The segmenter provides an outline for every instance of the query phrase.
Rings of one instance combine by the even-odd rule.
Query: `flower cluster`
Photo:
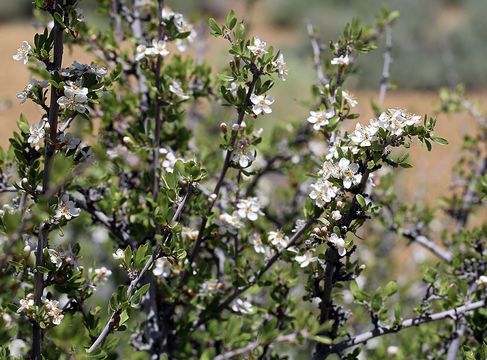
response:
[[[162,40],[153,40],[152,42],[152,46],[148,46],[144,44],[139,44],[136,49],[136,53],[135,60],[138,61],[142,60],[144,57],[149,56],[166,56],[170,53],[169,52],[166,48],[166,42]]]
[[[25,313],[27,317],[28,317],[39,322],[42,321],[45,325],[50,326],[59,325],[64,317],[61,310],[58,306],[59,302],[55,300],[51,300],[44,297],[42,299],[43,305],[45,309],[45,312],[41,312],[42,318],[38,320],[39,313],[37,312],[37,308],[34,304],[34,295],[31,293],[27,294],[25,299],[19,300],[20,306],[17,311],[17,313]]]
[[[64,87],[64,96],[60,97],[57,101],[59,105],[69,110],[76,111],[80,113],[84,113],[87,109],[85,104],[88,99],[87,95],[89,90],[85,87],[83,87],[77,82],[69,81],[69,79]]]
[[[377,134],[380,128],[390,133],[391,135],[398,136],[403,135],[405,127],[418,124],[421,120],[421,116],[407,113],[400,109],[389,109],[388,111],[381,114],[378,119],[371,119],[369,125],[363,127],[361,124],[357,123],[354,133],[348,137],[356,144],[361,147],[366,147],[371,146],[372,142],[378,140]]]
[[[36,80],[38,79],[32,78],[29,84],[25,87],[23,91],[16,94],[16,98],[20,100],[21,100],[20,104],[24,104],[27,99],[34,91],[35,87],[45,88],[49,85],[48,81],[45,80],[41,81]]]
[[[188,36],[183,39],[179,38],[175,40],[175,44],[179,51],[185,51],[194,40],[196,38],[197,34],[192,24],[186,21],[186,20],[182,14],[174,12],[170,8],[166,8],[162,10],[162,15],[163,23],[170,21],[172,21],[176,27],[179,33],[189,33]]]

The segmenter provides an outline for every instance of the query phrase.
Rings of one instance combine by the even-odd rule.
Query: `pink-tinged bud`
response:
[[[375,179],[374,182],[375,185],[378,186],[381,184],[381,180],[379,179]]]
[[[64,260],[68,263],[71,263],[72,262],[72,258],[70,257],[68,257]]]
[[[105,273],[109,270],[105,267],[103,267],[99,270],[103,273]]]
[[[365,264],[361,264],[363,265],[360,265],[359,269],[361,270],[365,270],[366,269],[366,265]]]
[[[228,129],[227,124],[223,122],[220,124],[220,128],[223,133],[226,133]]]
[[[242,129],[245,129],[246,128],[246,124],[245,121],[242,121],[240,125],[241,130]]]
[[[220,216],[219,214],[219,220],[222,221],[224,220],[224,217],[222,213]]]
[[[24,184],[27,184],[28,183],[28,179],[24,177],[22,180],[23,185]]]
[[[321,226],[321,231],[322,233],[326,233],[327,231],[327,229],[324,225],[322,228]]]
[[[48,119],[42,119],[45,121],[44,125],[44,129],[46,130],[50,129],[50,125],[48,121],[46,120]]]
[[[31,247],[28,245],[26,245],[23,250],[25,251],[23,252],[30,253],[31,251]]]
[[[320,234],[320,228],[316,227],[313,229],[314,234],[315,233],[316,234]]]
[[[49,303],[46,304],[46,309],[51,310],[52,308],[51,304]]]
[[[211,194],[208,198],[208,202],[212,203],[216,200],[217,196],[214,192],[213,194]]]
[[[343,202],[339,200],[338,202],[337,200],[337,206],[338,208],[342,208],[344,205],[344,203]]]
[[[65,317],[64,316],[63,314],[60,314],[59,317],[61,320]]]

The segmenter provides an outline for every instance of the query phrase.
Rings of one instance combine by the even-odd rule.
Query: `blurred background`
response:
[[[309,110],[315,105],[310,92],[311,85],[316,81],[311,58],[311,47],[306,31],[305,19],[309,19],[317,28],[324,45],[339,36],[345,24],[358,16],[363,23],[374,23],[375,15],[384,3],[392,10],[399,10],[400,16],[392,31],[393,46],[392,50],[393,62],[390,69],[390,79],[397,88],[386,95],[385,106],[404,108],[413,113],[434,115],[434,105],[438,100],[438,89],[444,86],[453,87],[460,83],[466,84],[471,100],[482,100],[486,94],[487,74],[485,62],[487,55],[487,0],[368,0],[231,0],[166,0],[166,4],[187,17],[195,24],[203,42],[200,52],[215,71],[224,68],[228,59],[226,42],[207,36],[207,20],[209,16],[222,20],[230,8],[234,9],[238,18],[243,18],[251,36],[258,36],[269,44],[281,49],[288,64],[289,72],[286,82],[278,82],[272,93],[277,100],[272,113],[263,126],[266,131],[276,122],[288,121],[295,123],[306,121]],[[32,14],[32,0],[0,0],[0,36],[2,47],[0,55],[0,115],[0,146],[6,146],[21,112],[33,123],[39,121],[40,110],[28,101],[22,106],[15,97],[28,83],[31,76],[26,66],[13,60],[12,56],[23,40],[32,41],[36,29]],[[457,150],[461,143],[463,135],[474,131],[477,124],[467,116],[440,116],[437,131],[438,135],[448,139],[451,146],[435,146],[431,154],[425,154],[425,149],[412,148],[411,160],[415,166],[401,182],[406,195],[433,200],[449,191],[452,166],[459,156]],[[359,121],[366,122],[372,114],[370,102],[377,101],[383,61],[384,39],[380,39],[377,51],[358,57],[358,64],[363,68],[344,85],[359,101],[358,111],[361,115]],[[95,14],[96,0],[81,0],[80,5],[88,22],[107,27],[107,20]],[[92,58],[81,49],[75,48],[71,54],[66,52],[64,66],[70,65],[75,58],[80,62],[90,62]]]

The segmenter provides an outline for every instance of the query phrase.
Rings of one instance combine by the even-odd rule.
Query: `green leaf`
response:
[[[395,281],[391,281],[386,285],[385,290],[385,296],[389,297],[392,295],[397,292],[397,285]]]
[[[360,194],[356,194],[356,199],[359,204],[363,209],[366,205],[366,201],[364,197]]]
[[[430,139],[437,143],[443,145],[447,145],[448,143],[449,142],[445,139],[440,137],[438,137],[435,135],[431,135]]]
[[[226,25],[231,31],[235,25],[237,21],[236,17],[235,19],[235,14],[233,10],[231,10],[228,14],[226,18]]]
[[[123,310],[120,316],[120,318],[119,325],[123,325],[129,318],[129,316],[127,310]]]
[[[221,35],[222,33],[221,29],[220,29],[215,20],[216,19],[210,18],[208,21],[208,23],[210,27],[215,33],[217,35]]]

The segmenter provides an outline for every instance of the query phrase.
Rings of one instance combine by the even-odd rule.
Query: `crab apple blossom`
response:
[[[27,63],[29,59],[29,55],[32,49],[32,48],[27,41],[23,41],[22,45],[17,50],[17,54],[13,55],[13,59],[17,61],[22,61],[23,59],[24,64],[28,64]]]
[[[167,277],[171,274],[171,270],[173,266],[171,262],[169,261],[167,257],[160,257],[162,258],[158,258],[155,262],[155,265],[152,271],[154,275],[158,277],[162,276],[163,277]]]
[[[347,158],[341,158],[338,164],[338,170],[339,174],[343,180],[343,185],[347,190],[353,185],[359,184],[362,178],[362,174],[358,173],[359,167],[358,163],[351,163]]]
[[[278,58],[272,62],[272,65],[277,68],[278,76],[281,80],[285,81],[284,75],[285,76],[289,75],[288,74],[288,70],[285,60],[284,62],[284,57],[282,53],[280,54],[279,54]]]
[[[313,251],[309,250],[302,255],[297,255],[295,258],[295,260],[299,263],[301,268],[304,268],[308,266],[312,263],[317,261],[318,259],[318,257],[314,256]]]
[[[343,239],[334,233],[332,233],[329,238],[330,243],[332,243],[334,247],[338,250],[338,254],[343,257],[346,253],[345,243],[344,239]]]
[[[343,97],[346,101],[351,107],[355,107],[358,103],[352,96],[348,91],[342,90],[342,95]]]
[[[75,202],[69,200],[69,195],[65,194],[62,197],[55,214],[54,216],[56,219],[60,219],[65,218],[63,219],[69,220],[73,217],[76,217],[80,215],[80,209],[75,206]]]
[[[80,113],[84,113],[88,110],[85,104],[88,99],[84,93],[86,88],[82,88],[77,90],[71,87],[65,86],[65,91],[64,96],[60,97],[57,102],[60,106],[68,109],[69,110],[76,111]]]
[[[323,110],[317,111],[310,111],[310,116],[306,119],[309,123],[313,124],[313,129],[318,131],[319,130],[323,127],[329,124],[329,119],[330,119],[335,116],[335,113],[333,109],[327,111]]]
[[[170,84],[169,87],[169,91],[175,95],[180,101],[186,100],[190,98],[189,96],[184,94],[182,87],[181,82],[175,79],[173,79]]]
[[[259,37],[254,37],[253,44],[246,47],[255,55],[258,56],[262,55],[267,54],[267,50],[265,50],[266,46],[266,42],[262,41],[261,41]]]
[[[254,104],[252,108],[252,110],[255,115],[260,115],[263,111],[266,115],[272,113],[272,109],[271,109],[270,105],[274,103],[275,100],[273,96],[269,95],[263,96],[265,95],[258,95],[252,94],[250,98],[251,102]]]
[[[342,55],[334,58],[330,61],[331,65],[338,65],[345,66],[349,65],[350,61],[350,59],[348,55]]]
[[[317,179],[319,180],[315,183],[310,185],[312,190],[309,195],[310,198],[315,201],[315,204],[319,207],[323,207],[325,204],[330,202],[337,195],[338,189],[337,187],[333,185],[330,181],[321,179]]]
[[[254,197],[249,197],[247,198],[242,198],[237,204],[237,208],[238,208],[237,212],[239,216],[243,219],[247,219],[253,221],[257,220],[258,215],[265,215],[261,210],[262,205],[258,198]]]
[[[32,124],[30,128],[30,135],[28,139],[28,143],[36,145],[45,135],[45,131],[44,128],[42,124],[38,126]]]
[[[289,242],[289,238],[285,234],[280,231],[272,231],[268,233],[268,239],[270,243],[280,249],[281,249],[285,248],[288,244]]]
[[[261,237],[259,233],[254,233],[249,236],[248,240],[251,245],[253,245],[254,249],[256,253],[265,254],[266,252],[266,247],[262,241]]]
[[[246,315],[246,314],[250,314],[254,312],[254,309],[251,303],[245,300],[239,299],[238,298],[232,306],[232,310],[235,312],[240,313]]]

